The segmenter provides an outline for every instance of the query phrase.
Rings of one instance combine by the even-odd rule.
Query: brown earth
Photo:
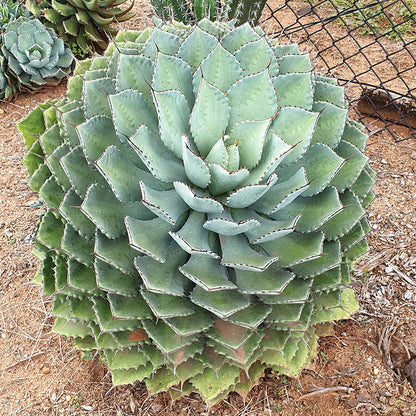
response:
[[[36,222],[42,209],[36,206],[37,196],[27,188],[27,174],[21,160],[24,154],[24,148],[14,124],[39,102],[64,95],[66,86],[62,85],[32,95],[22,94],[11,103],[0,103],[0,242],[1,246],[0,261],[0,416],[19,415],[25,416],[54,415],[124,416],[131,415],[222,415],[226,416],[261,415],[321,416],[366,415],[416,415],[415,393],[405,377],[404,366],[416,356],[416,215],[415,211],[416,139],[411,139],[397,144],[386,132],[370,136],[366,152],[372,167],[378,172],[375,187],[376,198],[369,209],[368,215],[372,230],[369,236],[370,251],[355,265],[353,282],[361,307],[352,319],[336,323],[330,336],[321,337],[317,355],[310,368],[303,371],[298,379],[290,379],[268,372],[245,398],[233,394],[209,410],[196,394],[173,403],[164,392],[149,398],[143,383],[112,388],[110,374],[98,358],[75,350],[71,341],[52,332],[51,299],[42,297],[40,289],[31,283],[37,268],[37,261],[31,254]],[[150,16],[148,4],[140,3],[135,6],[141,14],[128,25],[137,28],[144,25],[144,16]],[[372,130],[382,127],[376,120],[371,126]]]

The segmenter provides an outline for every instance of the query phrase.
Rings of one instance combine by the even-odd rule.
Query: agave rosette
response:
[[[73,56],[62,40],[57,37],[55,32],[51,29],[47,29],[38,19],[27,20],[20,18],[8,24],[2,36],[1,52],[2,52],[9,77],[18,85],[18,89],[24,88],[35,89],[47,84],[57,83],[65,76],[69,73],[72,67]]]
[[[152,30],[120,33],[104,56],[81,62],[69,82],[67,97],[62,101],[41,105],[19,124],[28,152],[24,160],[31,176],[29,186],[38,193],[46,209],[39,224],[36,245],[42,264],[35,281],[43,284],[45,294],[54,296],[55,331],[74,337],[77,348],[102,350],[116,384],[144,380],[152,393],[168,389],[174,397],[196,390],[211,404],[232,391],[246,392],[267,366],[287,375],[295,375],[308,363],[316,348],[316,324],[346,317],[357,307],[352,291],[349,287],[349,261],[365,252],[368,226],[363,213],[373,196],[371,189],[374,174],[363,151],[367,137],[356,123],[348,118],[342,90],[334,81],[314,73],[308,56],[299,52],[296,45],[277,46],[258,29],[246,24],[237,28],[204,20],[196,26],[162,25]]]
[[[63,40],[70,44],[74,44],[74,51],[81,55],[90,55],[92,50],[102,51],[107,47],[109,36],[117,33],[117,29],[113,27],[113,23],[125,21],[133,17],[135,13],[131,11],[134,4],[134,0],[126,9],[121,9],[119,6],[126,2],[125,0],[27,0],[27,7],[37,16],[42,18],[45,24],[54,29],[59,33]]]

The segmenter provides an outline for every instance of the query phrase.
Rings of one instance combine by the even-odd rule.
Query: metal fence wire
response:
[[[296,42],[314,56],[315,67],[319,72],[337,77],[340,84],[346,86],[346,97],[351,105],[350,116],[365,123],[369,131],[374,133],[384,130],[391,134],[396,142],[416,137],[416,1],[412,0],[268,0],[263,16],[263,24],[283,43]]]

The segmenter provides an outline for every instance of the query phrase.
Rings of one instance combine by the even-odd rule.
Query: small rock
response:
[[[410,155],[410,158],[414,160],[416,160],[416,152],[412,152]]]
[[[388,164],[386,163],[388,163],[386,159],[381,159],[380,163],[386,165]]]
[[[84,410],[89,411],[93,411],[94,409],[94,407],[87,405],[81,405],[81,408]]]
[[[50,372],[50,368],[48,366],[44,366],[43,368],[42,366],[42,373],[45,374],[49,374]]]
[[[391,266],[387,266],[385,269],[385,272],[388,273],[392,273],[393,272],[393,268]]]
[[[374,367],[373,371],[374,375],[378,376],[377,375],[379,374],[380,370],[376,367]]]
[[[404,294],[404,298],[405,300],[409,300],[411,299],[413,294],[412,293],[411,291],[407,290]]]
[[[69,395],[66,396],[66,401],[69,402],[71,401],[72,397]]]

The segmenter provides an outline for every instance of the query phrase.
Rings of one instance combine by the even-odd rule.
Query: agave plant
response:
[[[59,33],[63,40],[70,44],[77,55],[90,55],[92,51],[102,51],[108,46],[108,38],[118,31],[112,27],[113,23],[127,20],[134,16],[134,12],[131,12],[134,2],[124,10],[120,9],[118,6],[126,2],[125,0],[27,0],[26,5],[29,10],[35,15],[42,18],[47,26],[51,27]]]
[[[174,398],[195,390],[208,402],[215,403],[233,390],[246,393],[267,367],[295,377],[316,352],[316,324],[348,317],[357,306],[349,279],[349,263],[367,250],[365,235],[369,230],[364,211],[372,198],[373,173],[363,152],[367,137],[358,124],[348,118],[342,90],[333,80],[312,72],[311,60],[294,45],[281,46],[268,39],[260,29],[203,20],[193,28],[172,24],[117,35],[117,45],[111,45],[104,55],[78,63],[65,99],[40,105],[18,124],[28,152],[24,160],[30,176],[30,188],[38,193],[45,209],[38,226],[35,250],[42,262],[35,281],[43,285],[44,294],[54,296],[55,331],[74,338],[75,345],[82,350],[98,349],[106,359],[115,385],[144,380],[151,394],[168,389]]]
[[[63,41],[57,37],[55,32],[51,29],[47,29],[38,19],[27,20],[21,18],[8,24],[2,36],[1,52],[3,55],[7,69],[7,73],[11,80],[11,85],[16,85],[17,90],[24,88],[35,89],[44,85],[58,82],[71,71],[73,56],[69,49],[65,46]]]
[[[17,19],[22,16],[28,20],[31,16],[30,12],[23,6],[21,2],[14,0],[0,0],[0,32],[2,32],[7,24]]]

